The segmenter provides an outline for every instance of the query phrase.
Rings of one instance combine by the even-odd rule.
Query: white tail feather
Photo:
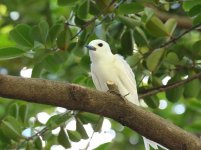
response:
[[[157,148],[160,147],[164,149],[165,150],[169,150],[163,146],[159,144],[144,137],[143,137],[145,148],[145,150],[150,150],[150,146],[154,148],[155,150],[159,149]]]

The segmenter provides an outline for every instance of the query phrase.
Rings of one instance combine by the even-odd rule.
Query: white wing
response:
[[[105,81],[101,80],[103,79],[99,77],[101,76],[97,74],[99,73],[99,72],[96,67],[92,64],[91,65],[91,73],[93,82],[97,90],[102,91],[107,91],[108,89],[106,85],[107,84],[103,82]]]
[[[126,89],[129,93],[125,98],[133,103],[137,105],[139,105],[139,103],[137,91],[135,77],[133,72],[132,71],[132,70],[128,64],[123,58],[123,57],[117,54],[113,56],[115,56],[115,66],[119,72],[117,72],[119,78],[120,84],[121,85]],[[122,86],[118,87],[120,88]],[[121,89],[118,90],[122,91],[121,90]],[[124,95],[123,95],[121,96],[126,96]]]

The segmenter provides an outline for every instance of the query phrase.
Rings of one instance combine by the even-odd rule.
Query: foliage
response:
[[[43,78],[53,80],[57,80],[75,83],[89,87],[94,87],[89,72],[90,61],[87,50],[83,47],[93,39],[100,38],[106,40],[111,46],[113,53],[119,53],[125,57],[135,73],[138,87],[140,93],[147,89],[162,86],[167,79],[171,79],[167,83],[173,84],[201,72],[201,37],[200,30],[185,29],[179,23],[179,18],[162,18],[157,14],[155,10],[185,17],[191,24],[200,26],[201,22],[201,2],[194,0],[189,1],[165,0],[151,1],[143,0],[133,0],[129,1],[111,0],[45,0],[41,1],[37,0],[25,0],[21,1],[4,0],[0,2],[0,73],[14,75],[18,76],[22,74],[23,69],[32,68],[32,73],[31,77]],[[91,135],[87,134],[86,127],[89,123],[95,132],[101,132],[101,128],[104,121],[97,115],[84,112],[79,112],[67,110],[61,113],[54,107],[36,104],[30,104],[20,101],[14,101],[2,98],[0,100],[0,147],[6,149],[19,149],[23,148],[27,149],[50,149],[51,146],[60,144],[65,148],[70,148],[73,142],[78,142],[83,139],[90,139]],[[183,128],[198,135],[201,135],[201,124],[200,120],[201,106],[201,83],[200,79],[195,79],[187,84],[144,98],[149,110],[169,120]],[[112,127],[116,134],[112,142],[101,145],[96,149],[139,149],[143,149],[142,139],[136,133],[114,121],[110,120]],[[47,112],[51,117],[44,123],[40,121],[39,112]],[[76,124],[75,130],[65,128],[73,120]],[[158,108],[162,102],[167,102],[167,106],[164,110]],[[52,130],[58,128],[61,130],[57,133],[53,134]],[[184,112],[177,112],[179,107],[184,108]],[[46,141],[45,145],[42,141]]]

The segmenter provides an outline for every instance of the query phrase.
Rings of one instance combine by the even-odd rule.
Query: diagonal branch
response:
[[[158,87],[156,87],[149,89],[144,90],[138,93],[143,93],[139,95],[139,98],[143,98],[149,96],[151,96],[155,94],[160,92],[167,91],[167,90],[175,88],[185,84],[195,79],[200,78],[201,78],[201,73],[197,73],[199,74],[196,74],[184,80],[179,81],[174,83],[169,84]]]
[[[161,48],[162,48],[167,46],[173,43],[174,43],[185,35],[193,30],[197,29],[197,28],[201,27],[201,23],[199,23],[195,25],[185,31],[178,36],[176,37],[172,37],[170,40],[163,44],[158,47]]]
[[[3,97],[15,99],[20,99],[29,102],[44,104],[62,107],[73,110],[79,110],[93,113],[101,115],[107,117],[111,118],[136,131],[140,134],[170,149],[177,150],[200,150],[201,146],[201,140],[197,137],[185,131],[162,118],[137,106],[132,104],[129,102],[125,103],[119,96],[108,93],[101,92],[76,85],[46,80],[30,78],[29,79],[25,78],[11,76],[5,75],[0,75],[0,96]]]

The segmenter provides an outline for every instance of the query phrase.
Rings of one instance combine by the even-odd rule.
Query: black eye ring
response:
[[[101,47],[104,45],[101,43],[99,43],[98,46]]]

